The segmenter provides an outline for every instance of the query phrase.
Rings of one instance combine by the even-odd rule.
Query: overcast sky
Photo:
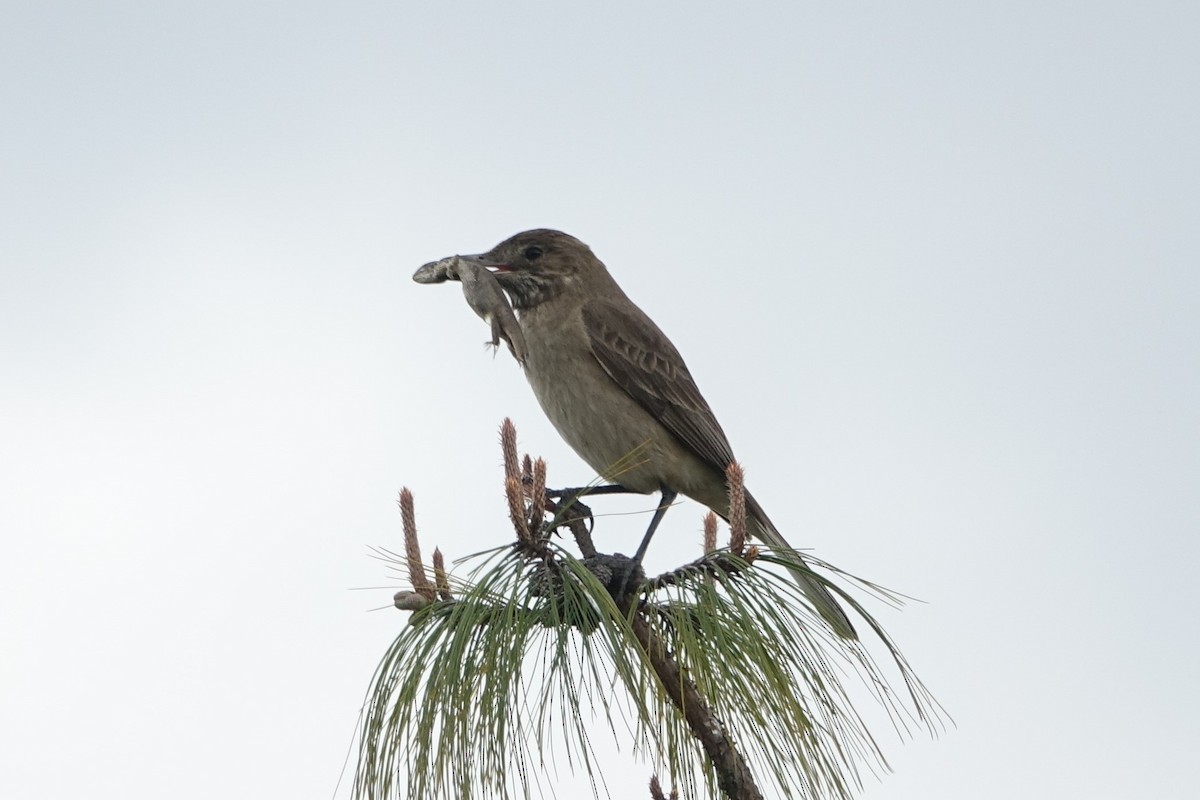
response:
[[[944,737],[905,743],[879,731],[895,772],[864,787],[869,799],[1182,797],[1193,783],[1200,726],[1197,569],[1200,562],[1200,7],[1194,3],[410,3],[68,3],[6,1],[0,11],[0,533],[0,797],[331,798],[374,665],[407,618],[384,607],[397,587],[367,548],[400,546],[396,492],[412,487],[424,541],[457,558],[506,540],[496,427],[511,415],[525,450],[549,459],[551,484],[581,485],[593,474],[554,434],[511,358],[482,349],[487,332],[453,287],[413,284],[418,265],[455,252],[479,252],[523,228],[557,227],[584,239],[680,348],[748,471],[750,485],[789,539],[844,569],[925,600],[900,612],[873,607],[957,723]],[[695,555],[702,511],[689,502],[666,517],[648,564],[669,567]],[[635,548],[647,515],[601,517],[597,533],[612,550]],[[614,796],[639,797],[652,768],[619,757],[612,766]],[[652,499],[596,501],[597,511],[648,510]],[[562,778],[563,797],[585,785]]]

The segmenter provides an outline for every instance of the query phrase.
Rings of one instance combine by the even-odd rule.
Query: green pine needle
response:
[[[662,769],[683,798],[720,797],[713,768],[653,670],[630,625],[600,581],[569,553],[549,543],[550,558],[543,562],[508,547],[482,554],[470,586],[452,602],[438,602],[416,613],[386,653],[373,678],[362,733],[355,787],[356,798],[526,798],[553,793],[552,778],[558,769],[587,774],[597,797],[608,794],[594,740],[606,735]],[[646,590],[638,611],[697,688],[748,762],[767,796],[848,799],[861,784],[863,773],[887,769],[881,750],[852,704],[850,686],[867,686],[901,733],[941,725],[942,712],[879,624],[851,596],[827,581],[879,636],[906,690],[898,695],[863,645],[834,637],[802,599],[791,579],[759,565],[797,566],[796,561],[765,553],[755,563],[730,570],[695,568],[681,572],[674,582]],[[843,577],[892,601],[896,597],[851,576]],[[727,551],[716,551],[697,564],[733,558]]]

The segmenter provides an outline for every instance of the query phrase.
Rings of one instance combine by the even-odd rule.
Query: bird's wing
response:
[[[604,300],[593,300],[583,305],[582,316],[593,354],[612,379],[637,402],[657,419],[683,444],[722,473],[734,459],[728,440],[707,403],[700,393],[681,356],[669,340],[647,316],[631,304],[619,304]]]

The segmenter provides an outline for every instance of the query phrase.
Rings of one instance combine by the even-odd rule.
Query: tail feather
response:
[[[820,582],[811,574],[800,569],[789,569],[790,573],[808,601],[837,634],[848,640],[857,640],[858,636],[846,613],[838,601],[825,585]],[[749,520],[749,533],[771,548],[792,553],[800,560],[802,559],[775,527],[756,500],[747,492],[746,496]]]

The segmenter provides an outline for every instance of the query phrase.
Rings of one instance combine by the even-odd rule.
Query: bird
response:
[[[515,234],[485,253],[457,257],[489,269],[512,301],[527,345],[523,370],[541,407],[562,438],[599,475],[630,492],[644,494],[661,493],[660,503],[635,561],[639,561],[650,538],[671,503],[681,493],[728,519],[729,503],[725,469],[735,460],[729,441],[674,344],[624,292],[603,263],[586,244],[571,235],[552,229],[534,229]],[[848,640],[858,639],[854,626],[832,592],[807,569],[789,570],[808,602],[837,634]],[[769,546],[800,559],[749,490],[746,494],[748,534]]]

